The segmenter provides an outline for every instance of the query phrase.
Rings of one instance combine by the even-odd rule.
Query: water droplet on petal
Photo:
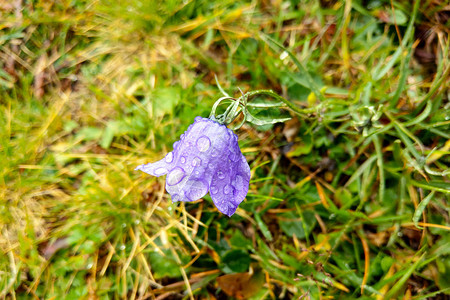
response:
[[[183,156],[181,156],[180,161],[180,162],[184,164],[186,162],[186,158]]]
[[[220,179],[224,179],[225,178],[225,174],[221,171],[218,171],[217,173],[217,177]]]
[[[161,168],[157,168],[154,172],[155,176],[159,176],[164,174],[167,173],[167,169],[163,167],[159,167]]]
[[[194,201],[199,199],[205,195],[208,191],[208,187],[206,183],[202,180],[191,180],[187,182],[185,187],[188,189],[185,192],[186,197],[191,201]]]
[[[209,163],[208,166],[208,168],[212,170],[213,168],[214,170],[215,166],[213,163]]]
[[[194,120],[196,121],[194,122],[198,122],[202,120],[203,118],[199,116],[197,116]]]
[[[210,155],[212,156],[210,157],[218,157],[220,153],[217,149],[213,147],[213,148]]]
[[[197,141],[196,143],[197,147],[200,152],[205,152],[210,148],[211,144],[211,142],[209,138],[205,136],[201,136]]]
[[[239,158],[237,154],[235,152],[231,152],[229,155],[229,159],[234,162],[238,161],[238,157]]]
[[[242,191],[244,188],[244,181],[242,176],[240,175],[236,175],[235,182],[235,188],[240,191]]]
[[[230,194],[232,190],[232,187],[228,184],[226,185],[225,186],[223,190],[224,194]]]
[[[171,163],[173,160],[173,154],[174,153],[170,152],[166,155],[165,160],[167,163]]]
[[[197,167],[195,166],[200,166],[202,162],[202,160],[198,157],[194,157],[193,161],[192,162],[192,166]]]
[[[212,195],[216,194],[218,192],[218,188],[215,186],[211,186],[210,191]]]
[[[177,184],[186,176],[185,172],[182,168],[178,167],[175,167],[168,175],[166,181],[167,181],[167,185],[172,186]]]

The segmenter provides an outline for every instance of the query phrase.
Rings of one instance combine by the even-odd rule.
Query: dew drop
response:
[[[219,155],[219,151],[216,150],[218,149],[213,149],[211,152],[211,157],[218,157]]]
[[[208,187],[206,183],[202,180],[191,180],[186,183],[187,190],[185,192],[186,197],[191,201],[194,201],[199,199],[205,195],[208,191]]]
[[[212,170],[213,168],[214,170],[215,166],[213,163],[209,163],[208,166],[208,168]]]
[[[166,155],[165,161],[168,163],[171,163],[173,160],[173,154],[174,153],[170,152]]]
[[[202,162],[202,160],[198,157],[194,157],[193,162],[192,160],[192,165],[193,167],[200,166]]]
[[[167,173],[167,169],[163,167],[161,167],[157,168],[154,172],[155,176],[159,176],[164,174]]]
[[[167,185],[172,186],[178,184],[186,175],[183,169],[179,167],[175,167],[168,175],[166,181],[167,181]]]
[[[186,158],[183,156],[181,156],[180,161],[183,165],[186,161]]]
[[[225,174],[221,171],[218,171],[217,173],[217,177],[220,179],[224,179],[225,178]]]
[[[234,162],[238,161],[239,157],[238,156],[235,152],[231,152],[229,155],[229,159]]]
[[[240,191],[242,191],[244,188],[244,181],[242,176],[240,175],[236,175],[235,182],[235,188]]]
[[[217,194],[218,190],[219,189],[215,186],[211,186],[210,191],[212,195]]]
[[[232,190],[232,187],[228,184],[226,185],[225,186],[223,190],[224,194],[230,194]]]
[[[124,244],[120,245],[119,249],[121,250],[125,250],[125,248],[126,248]]]
[[[194,120],[196,121],[194,122],[198,122],[202,120],[203,118],[199,116],[197,116]]]
[[[200,152],[205,152],[210,148],[211,144],[211,142],[209,138],[205,136],[201,136],[197,141],[196,143],[197,147]]]

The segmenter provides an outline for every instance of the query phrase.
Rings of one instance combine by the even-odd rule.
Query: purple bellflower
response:
[[[250,177],[250,168],[238,145],[238,137],[232,130],[209,118],[196,117],[194,122],[173,146],[173,151],[169,153],[160,161],[139,166],[136,169],[157,177],[167,174],[166,183],[166,190],[171,196],[173,202],[182,201],[194,201],[203,197],[209,192],[214,203],[218,210],[230,217],[234,214],[238,206],[244,199],[248,193]]]

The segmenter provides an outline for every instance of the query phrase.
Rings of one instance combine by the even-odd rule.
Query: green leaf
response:
[[[423,189],[436,191],[444,193],[450,193],[450,184],[446,182],[440,181],[434,180],[436,181],[430,182],[420,181],[410,180],[411,184],[417,187],[423,188]]]
[[[97,140],[102,136],[103,132],[103,130],[99,128],[95,127],[83,127],[83,128],[79,130],[75,137],[83,141],[88,141]]]
[[[282,102],[274,102],[265,100],[261,100],[257,101],[258,100],[252,100],[252,102],[247,103],[247,106],[251,107],[260,108],[265,108],[282,107],[286,105]]]
[[[117,130],[115,122],[108,122],[108,124],[107,126],[100,142],[100,146],[105,149],[108,149],[115,135]]]
[[[290,120],[292,118],[267,118],[269,117],[262,119],[264,118],[257,118],[254,116],[248,111],[246,113],[246,120],[251,123],[255,125],[259,125],[259,126],[263,125],[267,125],[272,124],[283,122]]]
[[[248,271],[250,265],[251,259],[249,255],[246,251],[238,249],[234,250],[231,250],[226,253],[222,260],[223,266],[222,270],[226,273],[239,273]]]
[[[412,15],[405,34],[403,38],[401,46],[397,48],[397,49],[388,62],[383,62],[379,64],[375,69],[374,67],[373,76],[374,80],[377,81],[381,79],[388,71],[392,69],[394,65],[400,57],[401,53],[403,52],[413,33],[414,27],[414,23],[417,13],[420,1],[416,0],[413,9]]]
[[[234,232],[234,233],[230,239],[229,241],[232,247],[248,249],[248,248],[252,248],[252,241],[245,237],[241,231],[238,230]]]
[[[299,142],[294,144],[292,148],[287,154],[288,157],[298,157],[305,154],[309,154],[313,148],[314,144],[313,143],[312,136],[309,134],[307,134],[302,136],[302,140]]]
[[[421,228],[418,224],[420,218],[422,214],[426,207],[429,203],[433,197],[435,193],[435,191],[432,191],[431,193],[422,200],[415,211],[415,212],[413,216],[413,221],[416,227]]]
[[[174,108],[180,101],[180,90],[175,87],[168,87],[161,89],[157,90],[154,94],[153,103],[154,112],[157,117],[161,117],[167,114],[171,114]]]
[[[348,189],[344,187],[341,187],[336,190],[335,197],[338,200],[342,203],[342,208],[345,209],[349,208],[355,201],[356,199],[353,198],[351,193]]]
[[[301,218],[294,212],[289,212],[282,215],[282,219],[279,221],[280,227],[287,236],[291,237],[295,234],[296,238],[302,239],[306,237],[312,230],[317,222],[312,212],[307,211],[303,213],[303,219],[299,219]]]
[[[262,233],[266,239],[270,241],[272,240],[272,236],[270,231],[262,219],[260,215],[261,214],[255,213],[255,220]]]
[[[390,256],[386,256],[381,259],[381,267],[383,271],[383,272],[387,273],[390,267],[391,267],[395,260],[391,257]]]
[[[390,299],[394,297],[404,285],[408,279],[417,268],[424,257],[426,253],[423,253],[420,258],[408,268],[404,271],[400,271],[404,273],[398,282],[384,295],[384,299]]]
[[[297,58],[293,53],[283,46],[284,45],[271,37],[263,33],[260,33],[260,35],[261,39],[271,46],[275,45],[283,50],[287,53],[299,70],[302,73],[306,75],[307,87],[311,89],[314,93],[316,97],[322,101],[324,100],[324,96],[321,94],[317,85],[305,67]]]
[[[159,279],[161,278],[168,277],[173,278],[181,276],[180,267],[173,257],[171,253],[167,251],[164,256],[158,252],[153,252],[149,253],[148,258],[149,262],[152,267],[155,279]]]

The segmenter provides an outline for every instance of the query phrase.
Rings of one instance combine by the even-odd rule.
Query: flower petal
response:
[[[237,143],[237,138],[234,138],[228,149],[228,155],[223,155],[227,157],[226,164],[222,163],[220,168],[215,175],[211,183],[210,192],[212,200],[219,211],[231,217],[235,212],[238,206],[245,198],[248,192],[250,176],[250,168],[245,158],[242,154]]]
[[[248,191],[250,176],[250,169],[246,160],[239,148],[237,135],[225,126],[206,118],[197,117],[194,122],[173,146],[174,150],[163,159],[157,162],[139,166],[135,168],[155,176],[167,174],[166,183],[166,190],[172,197],[172,201],[195,201],[205,196],[209,191],[214,203],[219,211],[229,216],[234,214],[238,206],[244,199]]]
[[[158,177],[167,174],[172,167],[174,160],[174,156],[172,152],[169,152],[164,158],[156,162],[152,163],[144,164],[139,166],[134,170],[140,170],[148,174]]]
[[[241,158],[237,164],[237,169],[235,177],[232,180],[231,184],[234,188],[235,192],[235,197],[233,201],[236,206],[240,204],[245,198],[248,192],[249,187],[250,175],[250,168],[244,156],[241,153]]]
[[[219,211],[231,217],[235,212],[239,203],[237,204],[234,198],[235,196],[235,188],[231,184],[231,175],[228,171],[223,179],[218,177],[220,176],[216,174],[213,178],[212,183],[210,189],[210,194],[213,202]]]

